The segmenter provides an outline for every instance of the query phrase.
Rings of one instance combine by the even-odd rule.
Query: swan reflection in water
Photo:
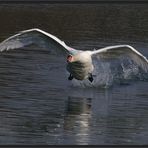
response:
[[[85,144],[89,144],[87,143],[89,140],[89,135],[90,131],[89,127],[91,116],[91,103],[92,99],[91,98],[87,98],[73,97],[69,96],[67,101],[66,104],[67,107],[66,108],[64,122],[64,130],[67,132],[73,131],[76,135],[75,142],[78,144],[82,143]]]

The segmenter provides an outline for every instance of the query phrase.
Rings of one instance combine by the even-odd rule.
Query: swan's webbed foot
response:
[[[89,75],[88,80],[92,83],[94,79],[93,78],[92,74],[90,74],[90,77]]]
[[[68,80],[72,80],[74,78],[71,73],[68,78]]]

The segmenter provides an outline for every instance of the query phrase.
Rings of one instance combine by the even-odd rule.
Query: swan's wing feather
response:
[[[95,56],[101,59],[115,58],[119,58],[121,56],[126,56],[130,58],[136,63],[143,68],[144,71],[148,72],[148,59],[145,57],[139,52],[131,46],[127,45],[118,45],[114,46],[110,46],[96,50],[91,52],[91,55],[94,56]]]
[[[50,51],[64,53],[68,53],[66,54],[72,53],[77,51],[77,50],[72,48],[68,46],[62,41],[53,35],[50,34],[46,32],[39,29],[28,29],[30,30],[25,30],[20,32],[17,34],[12,36],[0,43],[0,51],[8,50],[13,49],[24,47],[29,45],[34,44],[40,47],[46,48],[50,49]]]

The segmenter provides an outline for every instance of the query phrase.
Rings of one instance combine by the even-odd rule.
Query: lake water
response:
[[[68,76],[65,69],[65,58],[58,56],[50,55],[48,49],[43,49],[31,47],[20,49],[1,53],[0,58],[0,144],[44,144],[65,145],[69,144],[80,145],[85,145],[89,144],[93,145],[124,144],[135,144],[139,145],[144,144],[148,144],[148,83],[147,74],[139,76],[140,71],[136,74],[136,78],[130,78],[118,82],[113,80],[108,76],[109,81],[106,81],[106,76],[102,81],[103,73],[100,77],[102,84],[95,86],[87,86],[75,81],[67,81]],[[111,45],[122,44],[130,44],[147,57],[148,57],[148,4],[94,4],[90,5],[86,4],[7,4],[0,4],[0,41],[22,30],[33,28],[39,28],[52,34],[55,35],[66,42],[66,44],[77,49],[85,50],[103,47]],[[109,86],[105,83],[110,81]]]

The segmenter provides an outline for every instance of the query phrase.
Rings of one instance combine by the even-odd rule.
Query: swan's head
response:
[[[85,52],[81,52],[74,55],[69,54],[67,57],[67,61],[68,63],[77,62],[85,63],[86,62],[91,62],[91,56],[90,51],[83,51]]]
[[[81,54],[71,55],[70,53],[67,57],[67,62],[70,63],[79,61],[81,58]]]
[[[67,57],[67,61],[68,63],[73,62],[74,57],[72,55],[68,55]]]

